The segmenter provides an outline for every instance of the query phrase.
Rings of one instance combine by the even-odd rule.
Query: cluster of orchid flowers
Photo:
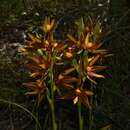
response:
[[[25,93],[31,96],[37,95],[38,103],[40,103],[50,89],[53,89],[54,97],[59,100],[72,100],[74,104],[81,102],[81,104],[87,107],[87,108],[91,108],[92,103],[90,105],[89,99],[94,93],[90,90],[86,82],[88,80],[94,84],[98,83],[94,80],[97,78],[106,78],[102,75],[98,73],[107,67],[100,65],[102,58],[107,55],[107,50],[101,48],[102,44],[100,40],[100,36],[102,33],[101,27],[98,36],[95,37],[94,31],[96,25],[88,25],[84,26],[84,29],[81,36],[78,39],[68,34],[68,38],[65,42],[59,41],[54,38],[55,28],[57,27],[57,23],[53,20],[45,16],[45,20],[43,24],[42,29],[45,35],[40,37],[30,33],[28,35],[27,45],[23,48],[20,49],[20,52],[28,58],[28,62],[26,66],[29,71],[32,82],[24,83],[22,84],[26,87],[31,91]]]

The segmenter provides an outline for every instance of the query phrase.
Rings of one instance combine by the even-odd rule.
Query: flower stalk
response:
[[[79,130],[83,130],[83,119],[81,109],[81,102],[79,100],[78,105],[78,114],[79,126]]]
[[[50,70],[50,75],[51,89],[51,100],[50,105],[52,117],[52,122],[53,130],[57,130],[57,127],[55,113],[55,104],[54,103],[55,99],[54,98],[55,90],[54,86],[55,87],[54,79],[53,70],[53,62],[54,62],[52,58],[52,62]]]
[[[93,122],[93,112],[92,108],[90,109],[89,110],[89,130],[92,130]],[[93,101],[93,97],[90,97],[90,102],[92,105]],[[91,91],[93,91],[93,87],[92,82],[90,87]]]

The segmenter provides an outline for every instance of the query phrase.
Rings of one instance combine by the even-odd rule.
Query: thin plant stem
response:
[[[39,104],[38,106],[37,102],[35,102],[33,108],[32,112],[36,117],[39,122]],[[38,129],[38,124],[36,122],[35,127],[35,129],[38,130],[39,128]]]
[[[93,108],[89,109],[89,130],[92,130],[93,120],[93,114],[92,109]],[[90,97],[90,102],[92,105],[93,101],[93,97]],[[92,83],[91,84],[91,92],[93,90]]]
[[[43,130],[46,130],[48,121],[49,119],[49,114],[51,113],[48,112],[45,118],[44,125],[43,126]]]
[[[39,113],[37,107],[36,110],[37,108],[36,113],[36,117],[38,121],[39,119]],[[35,126],[36,130],[38,130],[38,125],[36,124]]]
[[[90,109],[89,112],[89,130],[92,130],[92,124],[93,120],[92,109]]]
[[[83,130],[83,119],[81,111],[81,104],[79,100],[78,103],[78,112],[79,124],[79,130]]]
[[[33,118],[37,124],[39,129],[40,130],[41,130],[41,126],[39,121],[35,115],[26,108],[21,105],[18,104],[14,102],[9,101],[4,99],[0,99],[0,103],[5,103],[6,104],[13,105],[18,108],[19,108],[27,113],[32,117],[33,117]]]

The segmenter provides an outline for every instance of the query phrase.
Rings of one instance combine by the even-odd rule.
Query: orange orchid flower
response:
[[[91,91],[82,89],[79,87],[75,88],[74,84],[75,85],[77,86],[80,85],[81,82],[79,78],[69,76],[61,77],[60,75],[60,86],[62,86],[68,91],[65,95],[60,98],[61,99],[70,99],[68,100],[72,99],[74,104],[75,104],[79,101],[84,105],[87,107],[91,108],[90,104],[89,103],[88,97],[93,95],[93,93]]]
[[[45,82],[39,79],[40,80],[37,80],[34,82],[23,83],[23,85],[27,88],[31,90],[30,92],[27,92],[24,94],[32,96],[33,95],[37,95],[38,97],[38,101],[39,103],[42,99],[43,93],[45,92],[46,88]]]
[[[96,54],[105,54],[103,55],[107,54],[108,51],[104,49],[99,49],[102,45],[103,44],[97,41],[98,42],[92,42],[89,40],[91,35],[90,34],[89,32],[88,34],[79,40],[77,40],[73,37],[70,35],[68,35],[69,39],[74,43],[74,46],[75,44],[78,48],[87,50],[89,52]]]
[[[68,74],[69,74],[75,70],[74,68],[70,68],[70,69],[65,70],[63,73],[58,76],[57,86],[58,84],[58,86],[62,86],[64,88],[68,91],[65,95],[60,98],[61,99],[72,99],[74,104],[75,104],[79,101],[84,105],[87,107],[91,108],[90,104],[89,103],[88,97],[93,95],[93,93],[91,91],[87,90],[81,89],[81,87],[79,87],[81,84],[81,79],[73,76],[69,76]]]
[[[103,44],[97,41],[98,42],[91,42],[90,39],[91,36],[90,33],[88,33],[84,40],[83,44],[83,48],[88,50],[89,52],[97,54],[106,54],[107,52],[107,50],[103,49],[99,49],[102,45]]]
[[[24,54],[28,54],[28,52],[32,52],[40,48],[43,48],[42,40],[39,38],[38,38],[32,34],[28,33],[28,36],[29,40],[27,40],[27,45],[24,47],[19,49],[19,53],[20,52]]]
[[[85,63],[83,64],[87,66],[84,66],[85,71],[85,75],[86,74],[88,79],[92,82],[96,84],[96,82],[92,79],[95,78],[105,78],[103,75],[99,74],[96,73],[99,72],[107,68],[105,67],[107,66],[101,66],[93,65],[99,60],[100,56],[101,55],[97,55],[91,58],[88,58],[88,61],[84,61],[84,62],[88,62],[89,63]]]
[[[48,73],[46,73],[48,68],[50,64],[49,58],[48,60],[46,57],[40,56],[30,56],[32,57],[28,57],[30,58],[32,63],[29,63],[25,66],[31,71],[31,75],[29,76],[34,77],[43,76],[44,74],[44,76]]]
[[[43,31],[47,33],[48,32],[52,31],[54,27],[55,23],[55,22],[54,18],[52,21],[49,17],[45,17],[45,20],[43,26]]]

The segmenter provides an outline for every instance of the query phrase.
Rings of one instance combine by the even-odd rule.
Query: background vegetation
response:
[[[57,30],[56,36],[60,39],[64,39],[67,32],[74,33],[72,25],[74,25],[75,20],[78,20],[82,16],[89,16],[100,19],[104,26],[104,30],[108,32],[104,39],[103,38],[104,46],[107,48],[113,53],[113,56],[105,60],[105,64],[109,66],[109,68],[106,72],[106,79],[101,81],[98,85],[97,96],[97,106],[94,112],[93,126],[92,130],[108,130],[106,129],[100,129],[111,124],[110,130],[130,130],[130,85],[129,87],[130,81],[130,54],[130,36],[129,38],[130,32],[130,5],[129,0],[72,0],[67,1],[65,0],[22,0],[1,0],[0,3],[0,118],[0,129],[5,130],[35,130],[35,122],[37,121],[30,112],[34,105],[34,99],[26,97],[23,92],[27,91],[22,87],[22,83],[26,81],[28,76],[26,72],[23,67],[24,62],[23,58],[17,52],[18,47],[23,45],[25,41],[26,33],[31,31],[36,32],[40,32],[40,25],[42,21],[46,15],[53,17],[58,21],[59,30]],[[59,115],[61,121],[65,120],[64,124],[61,125],[64,130],[75,130],[75,122],[72,117],[73,115],[70,110],[72,108],[66,108],[64,105],[65,109],[59,110],[63,113],[66,112],[66,115]],[[44,116],[42,112],[48,109],[44,106],[40,114],[42,115],[40,121]]]

